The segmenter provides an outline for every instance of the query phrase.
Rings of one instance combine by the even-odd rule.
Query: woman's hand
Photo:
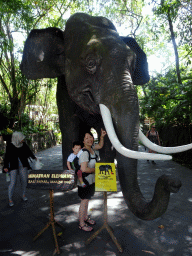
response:
[[[103,137],[107,134],[106,131],[104,131],[101,127],[101,137]]]
[[[8,170],[7,168],[6,168],[4,168],[4,172],[6,172],[7,174]]]
[[[102,148],[104,144],[104,136],[107,134],[106,131],[104,131],[101,127],[101,134],[99,143],[95,145],[95,150],[98,150]]]

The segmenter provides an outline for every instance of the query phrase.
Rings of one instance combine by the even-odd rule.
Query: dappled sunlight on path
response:
[[[177,177],[181,179],[183,186],[177,194],[171,194],[169,207],[163,216],[153,221],[143,221],[135,217],[129,210],[125,202],[121,191],[119,182],[117,177],[118,190],[117,193],[108,192],[108,219],[109,223],[113,228],[116,236],[118,233],[118,242],[125,248],[129,247],[129,255],[134,249],[132,248],[142,249],[143,255],[162,255],[166,256],[171,255],[180,255],[187,256],[192,254],[192,221],[191,217],[192,207],[192,190],[190,184],[192,184],[192,172],[188,169],[172,161],[156,161],[156,165],[153,164],[144,160],[138,160],[138,180],[142,193],[147,200],[151,200],[153,196],[156,180],[163,174],[169,174]],[[60,201],[60,205],[56,212],[56,218],[64,224],[62,225],[70,225],[74,226],[75,232],[79,233],[78,226],[78,213],[80,200],[78,198],[77,193],[77,189],[63,194],[65,204],[61,205],[61,201],[62,195],[56,192],[55,199]],[[95,226],[95,231],[103,224],[103,192],[96,192],[94,197],[90,202],[89,206],[91,218],[95,219],[97,223],[97,228]],[[63,246],[64,251],[71,252],[72,248],[84,248],[81,243],[77,241]],[[102,233],[106,236],[105,230],[88,246],[95,246],[103,237]],[[108,249],[108,243],[113,244],[107,234],[108,242],[104,247],[108,254],[104,255],[118,255]],[[62,159],[56,151],[47,155],[52,163],[53,157]],[[138,247],[139,248],[132,245],[138,242]],[[140,151],[144,151],[144,147],[140,147]],[[65,203],[70,201],[69,206]],[[131,241],[130,244],[125,238]],[[150,250],[146,249],[150,246]]]
[[[155,184],[159,176],[163,174],[169,174],[179,178],[182,183],[182,187],[178,193],[170,195],[170,202],[166,213],[161,217],[152,221],[144,221],[137,218],[130,212],[124,200],[117,176],[117,192],[108,192],[108,222],[114,232],[116,238],[123,248],[123,253],[119,253],[117,248],[105,229],[87,247],[84,242],[92,235],[88,232],[84,232],[78,228],[78,213],[80,202],[77,192],[77,188],[67,192],[59,191],[54,191],[54,204],[55,220],[64,225],[64,230],[57,228],[58,241],[61,252],[60,256],[92,256],[96,256],[100,255],[105,256],[123,256],[127,255],[134,256],[192,256],[192,250],[192,171],[172,161],[156,161],[156,165],[144,160],[138,160],[138,181],[142,192],[146,200],[150,200],[153,196]],[[27,189],[28,202],[24,203],[20,197],[20,182],[18,181],[14,197],[15,205],[12,209],[8,207],[7,196],[7,185],[4,174],[0,174],[1,178],[0,192],[1,194],[0,201],[1,205],[0,212],[1,221],[0,238],[0,256],[1,254],[1,239],[8,250],[11,249],[13,255],[26,255],[52,256],[54,249],[54,242],[51,228],[45,231],[39,239],[34,243],[33,238],[46,224],[50,215],[50,210],[49,191]],[[62,170],[62,156],[61,145],[40,152],[36,153],[44,165],[42,169],[53,170]],[[96,192],[89,205],[89,215],[97,222],[94,227],[94,231],[98,230],[103,224],[103,192]],[[140,151],[144,151],[144,148],[140,147]]]
[[[43,164],[43,168],[41,169],[48,170],[61,170],[63,169],[62,154],[62,150],[61,145],[58,145],[56,146],[43,151],[38,152],[36,155],[40,160]]]

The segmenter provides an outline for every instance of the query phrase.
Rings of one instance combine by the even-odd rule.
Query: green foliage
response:
[[[0,105],[0,113],[2,113],[5,117],[9,118],[9,116],[10,106],[7,104],[4,103]]]
[[[146,5],[146,1],[140,0],[135,1],[105,0],[96,1],[68,0],[49,0],[45,1],[37,0],[0,0],[0,95],[0,104],[4,106],[6,115],[9,119],[14,115],[14,120],[18,121],[17,125],[26,133],[32,133],[47,128],[43,118],[57,113],[57,107],[55,98],[56,88],[56,80],[50,79],[45,79],[37,81],[30,81],[21,74],[19,66],[23,47],[23,43],[31,29],[55,26],[64,29],[66,21],[70,15],[78,11],[96,15],[104,16],[113,21],[115,25],[124,29],[119,34],[132,36],[136,38],[141,48],[144,49],[148,57],[154,54],[159,57],[164,56],[166,65],[166,72],[161,74],[156,74],[147,85],[141,87],[137,87],[140,100],[142,119],[145,116],[153,117],[157,122],[174,125],[175,124],[185,124],[191,121],[191,99],[192,94],[191,85],[192,75],[191,66],[192,52],[191,37],[192,25],[191,6],[192,4],[190,0],[162,0],[160,4],[155,1],[147,1],[154,6],[154,14],[143,14],[142,11]],[[178,49],[180,61],[182,65],[181,71],[182,85],[177,82],[176,76],[176,72],[169,59],[172,53],[167,45],[171,38],[169,28],[168,13],[173,23],[174,33],[178,43]],[[42,107],[43,119],[37,120],[31,121],[26,114],[26,105],[37,105]],[[24,36],[19,42],[15,39],[20,35]],[[55,125],[48,125],[53,129]]]
[[[5,152],[4,150],[0,150],[0,156],[3,156]]]
[[[181,6],[181,1],[179,0],[163,0],[160,5],[159,5],[155,8],[154,9],[155,14],[160,15],[164,15],[166,16],[169,11],[170,13],[172,18],[175,19],[178,14],[179,10],[179,9]]]
[[[30,134],[39,133],[39,131],[38,127],[34,126],[24,126],[26,127],[22,127],[21,132],[26,136],[28,136]]]
[[[164,76],[160,74],[153,78],[151,80],[144,88],[145,92],[145,96],[141,97],[140,96],[141,115],[143,115],[154,118],[157,124],[159,123],[169,125],[188,125],[192,120],[191,105],[192,107],[192,82],[191,78],[192,73],[190,69],[187,70],[184,66],[181,70],[182,84],[177,83],[174,69],[170,69]]]
[[[62,143],[62,136],[61,132],[54,132],[54,134],[56,138],[57,143],[60,144]]]

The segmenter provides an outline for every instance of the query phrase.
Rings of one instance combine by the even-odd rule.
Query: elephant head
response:
[[[83,13],[76,13],[70,17],[66,24],[64,32],[57,28],[50,28],[31,31],[26,41],[23,54],[23,59],[21,65],[22,72],[30,79],[34,79],[46,77],[58,77],[57,98],[60,122],[60,126],[62,133],[62,141],[64,166],[71,147],[71,141],[79,139],[80,132],[91,127],[95,128],[98,132],[103,126],[107,131],[109,139],[106,139],[104,148],[101,157],[102,162],[113,162],[114,158],[114,150],[111,144],[111,141],[116,150],[116,157],[118,164],[118,174],[123,194],[126,202],[130,210],[138,217],[145,220],[150,220],[159,217],[165,212],[168,205],[170,192],[177,192],[181,186],[181,182],[177,179],[164,175],[159,178],[157,182],[153,199],[148,203],[143,196],[137,182],[137,158],[154,159],[171,159],[170,156],[154,154],[138,153],[139,125],[139,114],[138,99],[134,84],[141,84],[146,83],[149,79],[146,56],[133,38],[130,44],[128,39],[119,36],[113,24],[107,19],[103,17],[93,17]]]

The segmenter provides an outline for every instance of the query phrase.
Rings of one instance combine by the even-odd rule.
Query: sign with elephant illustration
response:
[[[95,168],[95,191],[101,191],[116,192],[117,190],[116,177],[116,173],[115,164],[113,163],[96,163]]]

